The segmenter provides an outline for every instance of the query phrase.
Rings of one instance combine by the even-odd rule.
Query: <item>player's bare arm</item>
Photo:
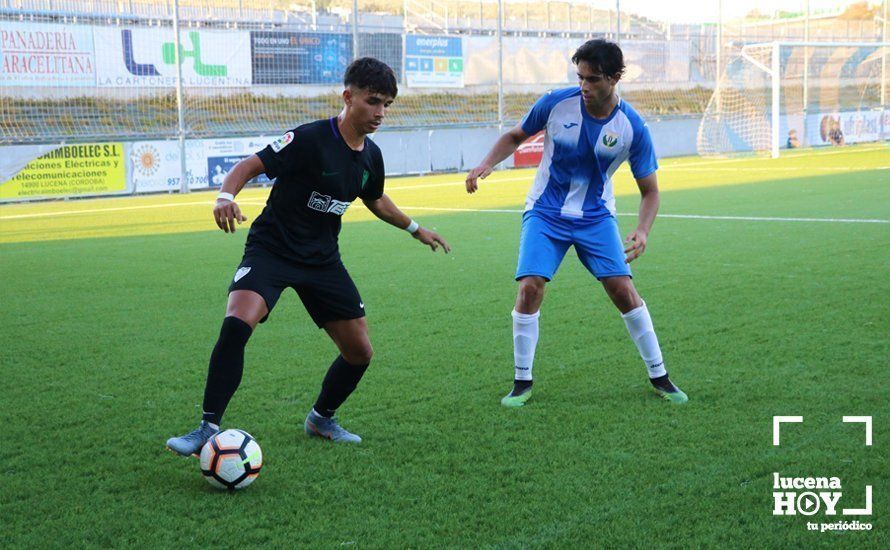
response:
[[[241,212],[237,203],[233,200],[247,182],[253,179],[264,171],[263,163],[258,156],[254,154],[240,161],[229,173],[225,178],[220,190],[220,195],[215,202],[213,213],[216,224],[222,230],[228,233],[234,233],[236,229],[236,222],[240,224],[247,219]],[[231,195],[232,199],[227,198],[224,194]]]
[[[408,229],[412,221],[407,215],[403,213],[387,195],[383,194],[379,199],[372,201],[363,201],[366,207],[380,219],[392,225],[401,229]],[[451,251],[450,245],[440,236],[435,232],[418,225],[417,229],[412,232],[412,236],[423,244],[430,246],[431,250],[436,251],[440,245],[441,245],[446,254]]]
[[[484,179],[492,172],[494,167],[504,160],[516,150],[529,136],[522,129],[519,125],[501,135],[483,161],[468,173],[465,184],[468,193],[474,193],[478,188],[477,179]]]
[[[625,242],[627,246],[624,251],[627,257],[625,261],[629,263],[643,254],[646,248],[648,235],[650,232],[660,205],[660,196],[657,181],[657,171],[636,181],[641,194],[641,200],[638,218],[638,224],[635,230],[629,234]]]

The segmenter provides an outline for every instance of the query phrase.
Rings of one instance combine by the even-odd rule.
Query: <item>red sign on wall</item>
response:
[[[540,163],[542,158],[544,147],[545,132],[542,131],[528,138],[525,142],[520,145],[514,153],[514,167],[535,167]]]

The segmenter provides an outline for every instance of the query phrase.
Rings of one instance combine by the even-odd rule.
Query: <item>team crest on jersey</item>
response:
[[[294,138],[294,134],[291,130],[279,138],[271,143],[270,145],[273,151],[277,153],[292,142]]]
[[[618,136],[610,132],[604,132],[602,139],[602,143],[607,147],[611,148],[615,146],[618,142]]]
[[[351,203],[342,201],[335,200],[330,196],[321,194],[315,191],[313,191],[308,203],[307,206],[314,210],[326,213],[330,213],[342,216],[345,212]]]
[[[369,173],[367,170],[363,170],[363,172],[361,184],[361,189],[363,190],[366,184],[369,177]]]

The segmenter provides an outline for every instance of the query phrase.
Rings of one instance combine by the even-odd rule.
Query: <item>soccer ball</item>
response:
[[[203,447],[200,454],[200,468],[205,479],[215,487],[232,491],[245,488],[255,480],[262,466],[263,461],[261,448],[253,437],[245,431],[234,429],[229,429],[212,436]]]

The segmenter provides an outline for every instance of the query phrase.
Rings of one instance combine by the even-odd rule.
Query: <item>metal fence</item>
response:
[[[853,21],[821,17],[711,25],[665,24],[620,9],[621,2],[489,2],[398,0],[371,0],[310,2],[211,0],[0,0],[0,23],[3,31],[4,71],[0,77],[0,144],[154,137],[188,137],[256,135],[330,114],[339,105],[337,84],[345,66],[353,57],[376,56],[394,67],[402,85],[388,128],[491,126],[515,123],[536,97],[546,89],[574,84],[570,55],[576,46],[589,37],[605,37],[620,41],[628,59],[628,73],[621,92],[648,116],[699,115],[704,111],[720,70],[720,60],[745,43],[803,37],[852,40],[880,40],[882,29],[874,20]],[[183,55],[181,65],[174,64],[177,51]]]
[[[628,68],[619,92],[651,121],[680,118],[685,136],[705,112],[713,112],[714,91],[729,62],[746,44],[792,39],[811,40],[886,41],[886,6],[867,5],[865,14],[855,2],[833,3],[831,10],[809,10],[810,0],[799,0],[799,10],[768,16],[729,17],[718,0],[701,5],[709,23],[668,23],[646,15],[647,0],[595,0],[587,2],[488,0],[192,0],[0,0],[0,147],[27,146],[27,151],[4,157],[24,159],[58,143],[122,143],[134,167],[147,158],[144,172],[152,173],[173,139],[179,144],[169,155],[181,163],[181,188],[188,189],[188,141],[274,135],[286,129],[339,111],[342,73],[353,58],[371,55],[393,66],[400,83],[399,96],[387,119],[387,130],[439,130],[439,136],[455,136],[513,125],[545,90],[577,84],[571,55],[580,43],[594,36],[620,42]],[[128,174],[127,191],[167,189],[165,182],[140,183]],[[0,164],[0,181],[15,175],[25,160]],[[886,53],[881,60],[881,109],[885,105]],[[0,198],[25,198],[32,191],[9,191]],[[228,147],[217,144],[210,156]],[[210,185],[210,174],[198,183]],[[757,6],[762,0],[743,0]],[[447,134],[457,128],[465,134]]]

